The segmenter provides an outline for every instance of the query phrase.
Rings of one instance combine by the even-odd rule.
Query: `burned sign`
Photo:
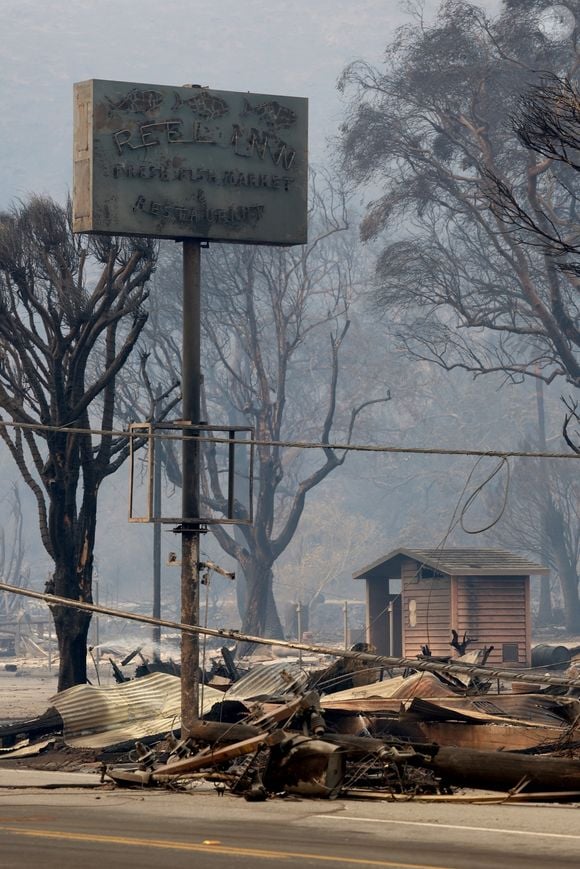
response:
[[[74,85],[75,122],[73,203],[75,232],[81,232],[287,245],[307,242],[307,100],[303,98],[216,91],[200,87],[179,87],[91,80]]]

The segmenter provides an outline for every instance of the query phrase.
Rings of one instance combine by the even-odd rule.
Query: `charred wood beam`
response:
[[[576,791],[580,790],[580,761],[567,758],[548,758],[518,754],[514,752],[493,752],[452,747],[442,747],[430,758],[418,756],[412,762],[433,771],[444,780],[446,784],[503,791],[515,788],[522,784],[522,792]]]
[[[255,752],[264,747],[271,746],[280,742],[286,737],[282,730],[277,730],[270,734],[263,734],[214,750],[206,749],[191,757],[155,768],[152,774],[153,781],[168,778],[177,778],[189,773],[218,766],[236,758]]]

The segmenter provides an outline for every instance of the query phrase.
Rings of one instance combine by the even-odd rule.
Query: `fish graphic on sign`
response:
[[[109,104],[112,110],[123,111],[127,111],[137,113],[146,113],[157,109],[163,101],[163,94],[158,91],[152,90],[142,90],[134,88],[125,95],[115,102],[106,96],[105,98]]]
[[[174,92],[175,102],[171,111],[176,111],[183,106],[186,106],[196,115],[204,119],[214,119],[222,117],[229,112],[229,106],[222,98],[215,96],[203,90],[190,97],[183,99],[179,93]]]
[[[247,99],[244,99],[244,107],[242,115],[254,114],[264,123],[268,126],[276,129],[289,128],[294,125],[297,119],[296,112],[274,100],[259,104],[258,106],[252,106]]]

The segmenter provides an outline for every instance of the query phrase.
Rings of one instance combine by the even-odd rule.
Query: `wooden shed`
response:
[[[422,646],[428,645],[433,656],[448,656],[455,653],[450,644],[453,629],[462,637],[465,632],[471,639],[469,650],[494,645],[489,664],[530,667],[531,638],[530,575],[549,575],[549,569],[506,551],[483,549],[413,549],[399,548],[355,572],[352,578],[366,581],[367,625],[367,639],[376,649],[378,654],[414,657],[421,653]]]

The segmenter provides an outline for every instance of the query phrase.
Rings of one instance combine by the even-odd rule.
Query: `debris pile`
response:
[[[102,765],[103,778],[120,786],[157,787],[187,787],[200,778],[213,783],[220,794],[226,790],[254,801],[285,794],[327,798],[346,797],[394,799],[446,798],[457,788],[487,789],[510,799],[580,799],[580,703],[577,686],[565,690],[565,677],[530,694],[508,690],[494,678],[481,679],[486,650],[453,659],[453,672],[393,671],[368,663],[373,657],[367,647],[356,649],[361,657],[341,660],[324,669],[306,670],[299,662],[285,661],[256,665],[243,674],[225,649],[224,667],[215,684],[201,685],[201,717],[193,729],[182,734],[180,724],[180,678],[158,666],[139,678],[124,678],[111,688],[80,685],[54,696],[51,708],[38,719],[0,729],[0,756],[14,757],[46,745],[51,737],[61,739],[71,748],[93,751]]]

